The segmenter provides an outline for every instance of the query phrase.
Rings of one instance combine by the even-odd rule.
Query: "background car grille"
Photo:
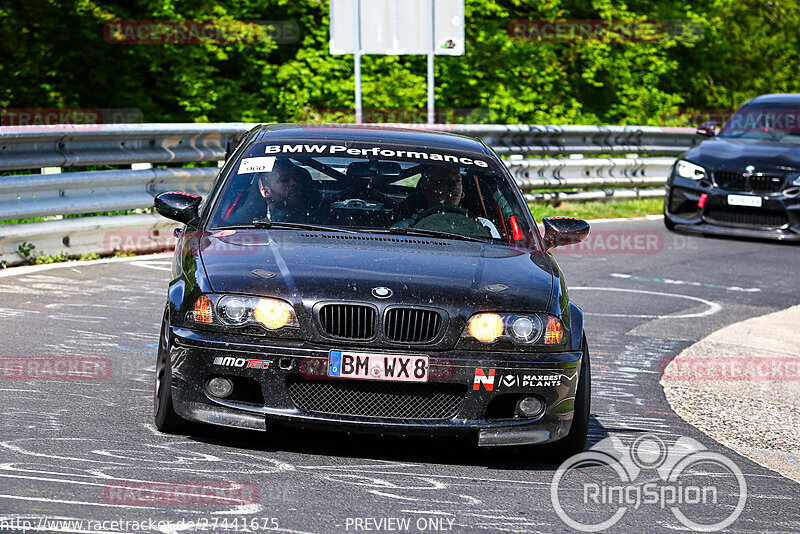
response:
[[[786,213],[782,211],[771,211],[742,207],[714,206],[716,207],[709,207],[704,213],[704,217],[710,221],[750,226],[771,227],[780,227],[785,225],[788,221]]]
[[[384,332],[387,339],[398,342],[422,343],[430,341],[436,338],[442,325],[442,317],[438,312],[430,310],[407,308],[393,308],[386,313],[384,324]]]
[[[770,175],[758,176],[754,175],[746,178],[743,173],[723,172],[715,172],[714,177],[717,184],[720,188],[731,191],[760,192],[777,192],[783,187],[784,181],[784,177],[775,175]]]
[[[370,306],[353,304],[326,304],[320,309],[319,316],[323,329],[332,336],[345,339],[372,339],[375,335],[376,309]]]
[[[290,398],[297,408],[308,413],[312,413],[413,420],[448,419],[454,416],[467,391],[466,384],[432,383],[414,384],[366,381],[325,380],[311,381],[291,377],[286,380]]]

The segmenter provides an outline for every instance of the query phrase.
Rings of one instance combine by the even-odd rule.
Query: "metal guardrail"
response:
[[[117,211],[151,207],[154,195],[167,190],[189,191],[205,195],[218,170],[218,166],[183,168],[186,163],[210,163],[222,161],[231,145],[255,124],[241,123],[211,124],[158,124],[0,128],[0,171],[97,166],[118,166],[147,163],[170,167],[137,170],[121,169],[0,176],[0,221],[51,216],[59,220],[0,225],[0,260],[12,264],[25,260],[17,251],[21,243],[33,243],[37,254],[111,253],[116,249],[151,250],[168,246],[174,223],[152,214],[89,217],[62,219],[64,215]],[[521,158],[526,155],[619,155],[676,156],[698,142],[693,129],[621,126],[405,125],[479,137],[505,157],[508,168],[531,202],[620,198],[663,195],[663,190],[640,189],[663,185],[675,158],[664,157]],[[587,189],[571,193],[564,190]]]

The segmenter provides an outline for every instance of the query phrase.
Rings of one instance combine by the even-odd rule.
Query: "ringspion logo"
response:
[[[725,456],[711,451],[693,438],[680,437],[669,445],[656,434],[649,433],[640,436],[628,447],[616,436],[605,438],[585,452],[573,456],[560,465],[554,475],[551,485],[551,502],[559,518],[572,529],[583,532],[607,531],[628,516],[635,516],[640,509],[648,510],[648,521],[655,521],[654,516],[659,518],[659,524],[675,519],[680,525],[665,524],[664,528],[677,528],[681,526],[697,531],[712,532],[721,530],[731,525],[743,511],[747,498],[747,486],[743,473],[733,461]]]

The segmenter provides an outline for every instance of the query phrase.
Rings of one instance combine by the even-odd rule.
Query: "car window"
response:
[[[278,222],[323,225],[336,228],[363,231],[388,231],[403,228],[453,234],[467,237],[527,246],[534,242],[526,205],[519,201],[514,185],[507,176],[496,171],[494,162],[490,163],[471,154],[450,154],[438,151],[349,145],[347,147],[325,143],[309,145],[275,144],[260,142],[244,153],[232,170],[223,188],[210,219],[210,228],[246,225],[263,222]]]
[[[800,142],[800,102],[776,102],[772,103],[755,103],[747,104],[738,109],[728,120],[720,131],[719,136],[729,138],[769,139],[776,140],[784,140],[790,142]]]

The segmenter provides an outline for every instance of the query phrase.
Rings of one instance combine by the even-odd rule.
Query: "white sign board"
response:
[[[428,54],[431,50],[431,34],[434,38],[434,53],[438,55],[463,55],[465,42],[464,33],[464,0],[360,0],[361,40],[361,54],[399,55],[410,54]],[[332,55],[352,54],[356,53],[356,23],[355,16],[357,0],[330,0],[330,18],[331,28],[330,51]],[[433,1],[435,28],[431,33],[431,22],[432,6]]]

